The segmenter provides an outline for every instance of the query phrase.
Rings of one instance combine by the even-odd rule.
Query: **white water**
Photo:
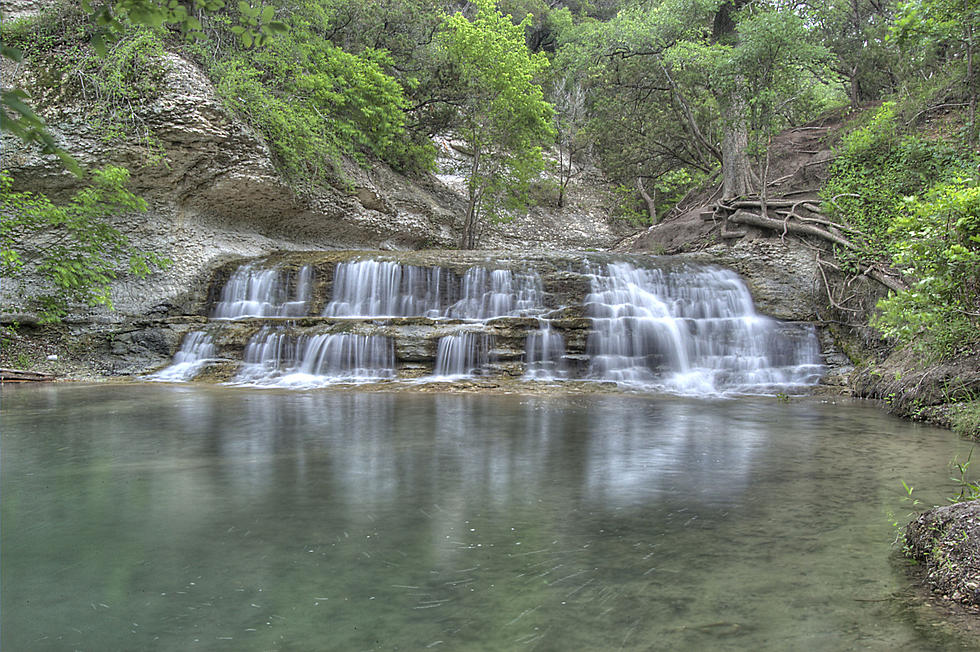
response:
[[[736,273],[719,268],[669,263],[650,269],[619,262],[592,268],[585,262],[592,289],[584,298],[585,311],[592,324],[583,362],[578,338],[569,356],[563,335],[570,335],[559,319],[551,324],[542,315],[562,309],[544,289],[538,273],[471,267],[462,276],[447,268],[411,266],[395,262],[364,260],[337,264],[332,297],[323,311],[325,317],[366,320],[354,330],[364,333],[290,333],[286,324],[265,327],[250,339],[234,383],[300,387],[397,377],[394,340],[387,336],[419,338],[418,326],[407,325],[389,329],[384,319],[416,316],[472,322],[438,341],[432,374],[421,380],[459,378],[490,373],[494,355],[502,355],[503,364],[514,366],[510,331],[495,354],[494,318],[538,316],[538,328],[525,333],[523,378],[546,381],[580,378],[611,381],[650,390],[695,395],[791,392],[816,383],[823,371],[818,344],[813,327],[779,322],[756,313],[748,289]],[[241,266],[229,279],[213,312],[217,319],[308,315],[314,283],[311,265],[292,271],[249,264]],[[172,365],[154,377],[158,380],[190,380],[215,353],[211,338],[198,340],[188,337]],[[407,349],[415,352],[425,334]],[[329,323],[320,330],[336,330]]]
[[[520,315],[544,309],[540,279],[537,274],[517,274],[505,269],[491,271],[478,267],[468,269],[462,280],[461,298],[447,310],[446,315],[451,318],[474,320],[487,320],[495,317]]]
[[[299,387],[314,387],[339,382],[360,382],[391,378],[394,374],[394,344],[389,337],[357,335],[348,333],[293,336],[279,329],[264,328],[252,337],[246,347],[243,365],[233,382],[242,384]]]
[[[438,267],[421,267],[385,261],[364,260],[338,264],[333,285],[333,297],[324,310],[323,316],[353,318],[392,317],[421,317],[469,320],[487,320],[495,317],[520,315],[544,310],[540,279],[536,273],[515,273],[509,270],[489,270],[479,267],[470,268],[461,278],[449,270]]]
[[[172,364],[147,378],[151,380],[174,382],[191,380],[209,362],[215,357],[216,351],[213,338],[207,333],[203,331],[192,331],[187,334],[182,341],[181,348],[175,353]]]
[[[366,260],[341,263],[337,265],[333,286],[333,297],[324,310],[323,316],[348,317],[404,317],[411,316],[442,317],[443,295],[448,292],[449,272],[439,267],[421,267],[383,261]]]
[[[525,356],[526,364],[525,379],[550,381],[567,378],[568,372],[564,361],[565,349],[565,343],[563,337],[551,328],[550,324],[545,320],[541,320],[539,329],[528,333],[525,346]]]
[[[586,307],[595,327],[588,344],[591,377],[687,394],[746,393],[781,391],[815,383],[822,372],[818,343],[812,328],[792,328],[756,313],[748,289],[734,271],[705,267],[680,267],[669,269],[638,269],[627,263],[615,263],[592,275],[592,291],[586,298]]]
[[[248,317],[296,317],[308,315],[308,305],[312,293],[313,275],[311,266],[304,266],[296,274],[277,268],[257,268],[249,263],[240,267],[230,278],[222,290],[220,301],[215,305],[211,317],[217,319],[232,319]]]
[[[434,374],[435,379],[468,377],[480,374],[485,370],[490,358],[489,353],[493,345],[493,337],[484,333],[472,332],[466,332],[461,334],[446,336],[439,339]]]

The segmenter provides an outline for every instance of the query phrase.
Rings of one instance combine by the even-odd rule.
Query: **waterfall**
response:
[[[537,274],[515,274],[510,270],[503,269],[490,271],[484,268],[475,267],[467,270],[462,280],[461,298],[446,311],[446,316],[457,319],[474,320],[486,320],[497,317],[519,315],[544,310],[540,279]]]
[[[448,271],[438,267],[420,267],[392,262],[365,260],[337,264],[333,286],[333,297],[324,310],[324,316],[343,317],[404,317],[413,316],[442,317],[443,294],[449,291],[450,280]]]
[[[296,274],[277,268],[258,268],[251,264],[240,266],[233,274],[223,288],[219,302],[215,304],[211,317],[217,319],[232,319],[248,317],[292,317],[305,316],[308,312],[308,305],[312,292],[312,267],[303,266]]]
[[[550,327],[550,323],[545,320],[541,320],[539,329],[528,333],[525,344],[526,369],[524,378],[531,380],[554,380],[566,378],[568,374],[564,364],[565,346],[564,338]]]
[[[822,371],[818,345],[812,328],[793,330],[755,312],[748,289],[734,272],[708,267],[680,267],[665,269],[638,269],[627,263],[614,263],[592,276],[591,292],[586,298],[587,312],[594,322],[587,346],[591,356],[590,375],[594,378],[641,385],[683,393],[706,394],[725,392],[768,392],[815,383]]]
[[[282,386],[316,386],[337,382],[355,382],[388,378],[394,376],[394,348],[391,338],[380,336],[369,336],[346,333],[306,335],[292,335],[280,329],[264,328],[251,337],[244,353],[244,363],[233,382],[244,384]]]
[[[181,348],[175,354],[171,364],[167,367],[147,377],[152,380],[176,382],[189,380],[198,374],[208,362],[215,357],[215,347],[213,337],[204,331],[192,331],[187,334],[182,341]]]
[[[484,320],[504,316],[514,316],[544,309],[540,277],[534,273],[513,273],[510,269],[490,270],[480,267],[469,268],[461,278],[450,271],[439,267],[421,267],[386,261],[364,260],[337,264],[333,287],[333,295],[322,315],[329,317],[360,318],[379,317],[418,317]]]
[[[818,341],[813,326],[782,322],[758,314],[746,285],[734,271],[665,258],[614,259],[587,254],[523,263],[520,269],[493,268],[512,263],[461,264],[455,254],[447,254],[429,266],[391,260],[358,259],[353,256],[309,252],[304,265],[258,260],[239,266],[222,287],[211,314],[216,321],[206,330],[188,334],[170,366],[150,378],[157,380],[190,380],[218,356],[217,343],[222,345],[223,362],[244,349],[232,383],[266,386],[315,387],[338,382],[365,382],[393,378],[431,380],[487,375],[531,381],[610,381],[640,389],[694,395],[791,392],[816,384],[823,372]],[[254,322],[227,323],[244,317],[266,319],[258,330]],[[317,288],[331,286],[330,298],[313,296]],[[311,305],[324,305],[321,316],[310,316]],[[315,283],[315,272],[325,278],[333,282]],[[455,320],[467,324],[449,324],[432,320]]]
[[[487,334],[476,332],[467,332],[459,334],[441,337],[438,342],[434,376],[439,378],[450,377],[466,377],[483,373],[489,361],[489,352],[493,345],[493,337]]]

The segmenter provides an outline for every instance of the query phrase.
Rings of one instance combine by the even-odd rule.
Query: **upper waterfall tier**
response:
[[[173,367],[158,373],[156,378],[174,380],[191,376],[204,367],[212,378],[259,385],[315,386],[329,383],[492,376],[551,382],[560,380],[611,381],[645,389],[692,394],[792,392],[817,383],[823,370],[815,330],[811,325],[780,322],[756,313],[748,287],[737,274],[723,268],[666,258],[573,254],[504,259],[463,252],[384,254],[313,252],[281,255],[275,259],[253,260],[218,271],[210,314],[217,321],[189,336]]]
[[[387,261],[366,260],[339,263],[335,273],[332,299],[324,311],[324,316],[360,318],[375,317],[409,317],[416,316],[473,320],[484,320],[496,317],[521,315],[543,310],[541,282],[536,272],[516,273],[508,269],[489,270],[482,267],[472,267],[461,277],[442,267],[422,267]]]
[[[220,301],[213,308],[211,317],[218,319],[231,319],[247,317],[300,316],[308,314],[308,306],[312,290],[312,267],[304,265],[295,274],[277,267],[267,268],[259,267],[253,264],[246,264],[238,268],[222,289]]]

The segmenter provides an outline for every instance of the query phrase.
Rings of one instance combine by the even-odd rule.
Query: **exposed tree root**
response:
[[[729,229],[730,223],[778,232],[782,238],[791,233],[797,235],[814,237],[859,255],[864,250],[862,246],[848,237],[848,235],[863,237],[863,233],[856,228],[834,222],[820,213],[815,200],[811,198],[793,199],[765,199],[750,197],[742,197],[728,202],[720,201],[713,205],[712,219],[722,219],[721,238],[738,238],[746,232]],[[898,292],[909,289],[901,279],[888,273],[876,263],[862,262],[860,266],[860,274],[868,276],[891,290]],[[831,297],[831,304],[835,307],[844,309]],[[779,217],[769,217],[770,213]]]

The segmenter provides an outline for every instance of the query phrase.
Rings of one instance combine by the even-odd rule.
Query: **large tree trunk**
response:
[[[752,193],[752,174],[748,148],[749,135],[746,120],[747,108],[741,84],[736,83],[725,104],[725,121],[722,145],[723,200]]]
[[[724,130],[721,150],[722,156],[723,198],[728,199],[749,194],[752,188],[752,174],[748,150],[749,137],[747,120],[748,110],[744,80],[737,77],[732,85],[720,99],[724,114]],[[746,5],[749,0],[727,0],[718,7],[714,17],[712,38],[715,42],[730,45],[737,45],[738,36],[735,19],[736,12]]]

